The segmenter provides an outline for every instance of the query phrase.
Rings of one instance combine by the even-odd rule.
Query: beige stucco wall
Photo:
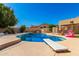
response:
[[[47,32],[48,33],[49,32],[49,28],[43,28],[41,29],[42,33],[46,33]]]
[[[74,23],[79,23],[79,17],[77,17],[75,18],[63,20],[62,19],[59,23],[59,25],[63,25],[70,24],[70,21],[74,21]]]
[[[53,33],[57,33],[58,32],[58,28],[57,27],[53,27],[52,30]]]
[[[70,24],[71,19],[70,21],[70,19],[66,20],[61,20],[59,23],[59,25],[63,25]]]
[[[73,19],[74,23],[79,23],[79,17],[75,18],[74,21]]]

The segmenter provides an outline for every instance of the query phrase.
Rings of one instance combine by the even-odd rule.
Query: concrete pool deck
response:
[[[0,50],[1,50],[8,47],[18,43],[22,41],[20,39],[15,37],[15,35],[6,35],[1,37],[0,38]]]
[[[17,44],[7,48],[1,51],[0,50],[0,55],[5,56],[49,56],[47,55],[52,56],[56,53],[51,49],[51,48],[44,43],[38,42],[40,43],[34,42],[21,42]]]
[[[59,56],[79,56],[79,51],[78,53],[79,47],[78,49],[79,45],[79,38],[70,38],[59,35],[48,33],[50,34],[46,33],[49,35],[57,36],[66,38],[68,40],[65,40],[57,42],[58,43],[65,46],[69,48],[70,52],[68,53],[57,53],[54,55]]]
[[[58,43],[65,46],[67,46],[71,52],[68,52],[68,53],[57,53],[53,51],[53,49],[52,49],[47,45],[44,42],[26,42],[26,41],[23,41],[15,45],[13,45],[9,47],[2,50],[0,50],[0,56],[79,56],[79,52],[78,52],[79,49],[78,47],[79,47],[79,39],[78,38],[67,38],[67,40],[62,41],[56,43]],[[18,38],[16,38],[16,35],[9,35],[7,37],[3,36],[3,38],[5,38],[6,39],[6,41],[13,40]],[[1,41],[2,40],[2,38],[0,38],[0,42],[1,42],[0,44],[3,43],[4,41]],[[55,35],[55,34],[50,34],[50,35]],[[56,36],[60,36],[61,37],[60,35],[56,35]],[[63,37],[63,36],[62,36]]]

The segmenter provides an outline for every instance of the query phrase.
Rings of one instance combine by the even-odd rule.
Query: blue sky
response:
[[[71,3],[73,4],[69,3],[70,4],[66,3],[7,3],[9,4],[4,4],[7,6],[13,9],[16,16],[18,20],[18,22],[17,26],[26,25],[27,27],[33,25],[37,25],[45,23],[52,24],[59,24],[57,23],[61,20],[72,18],[77,17],[79,16],[79,4],[75,3],[76,4]]]

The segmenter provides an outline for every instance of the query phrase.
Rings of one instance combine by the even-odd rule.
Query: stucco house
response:
[[[59,23],[59,30],[66,30],[66,31],[70,29],[73,29],[74,31],[74,33],[79,34],[79,17],[75,17],[77,18],[65,19],[67,20],[61,20]]]
[[[40,31],[40,27],[38,26],[31,26],[28,31],[32,32],[39,31]]]
[[[39,31],[44,33],[45,32],[49,32],[48,26],[50,25],[47,24],[40,24],[42,25],[35,26],[31,26],[29,29],[30,32]]]

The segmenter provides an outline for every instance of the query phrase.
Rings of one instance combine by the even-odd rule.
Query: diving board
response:
[[[68,51],[68,48],[64,46],[57,43],[50,39],[43,39],[45,42],[46,43],[52,48],[53,48],[54,51],[58,52],[62,52],[65,51],[63,52]]]

